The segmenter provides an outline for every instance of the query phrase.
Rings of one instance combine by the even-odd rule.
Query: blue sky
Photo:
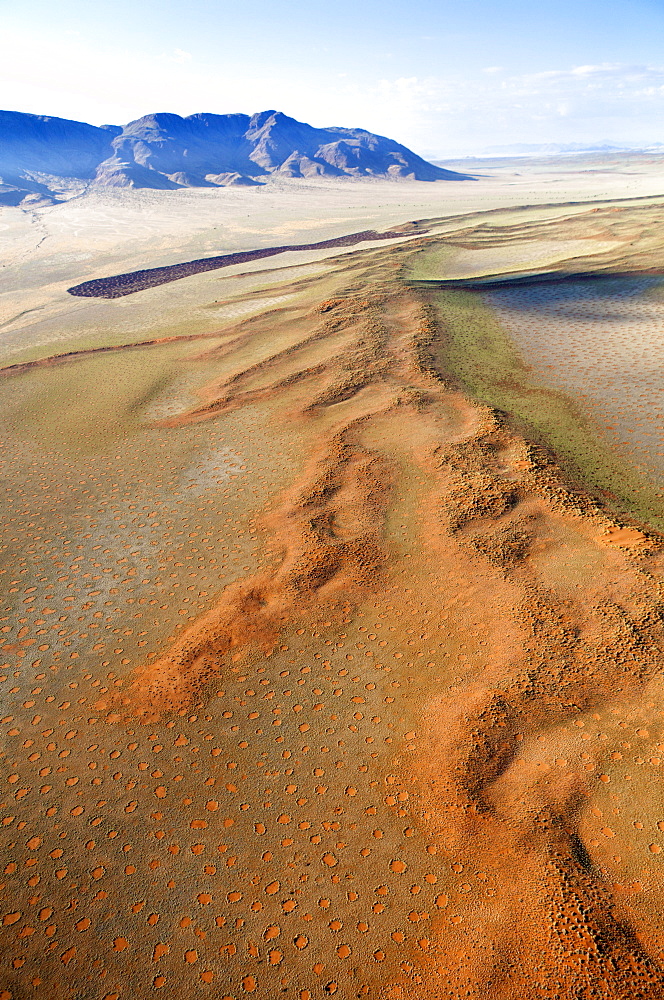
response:
[[[21,5],[0,1],[0,107],[102,123],[123,123],[152,111],[166,110],[185,115],[198,111],[245,112],[275,108],[311,124],[358,126],[393,137],[428,156],[448,156],[506,143],[611,141],[664,142],[664,0],[456,0],[334,0],[322,5],[310,0],[254,0],[250,5],[224,0],[96,0],[25,0]]]

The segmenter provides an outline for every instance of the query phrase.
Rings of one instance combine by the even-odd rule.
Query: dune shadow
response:
[[[407,282],[411,287],[438,289],[461,289],[484,291],[528,287],[546,287],[565,286],[575,283],[591,283],[598,288],[598,294],[602,294],[601,288],[605,287],[607,292],[612,291],[607,286],[608,282],[624,282],[630,280],[643,282],[649,279],[653,281],[664,276],[664,271],[659,269],[637,270],[626,270],[578,271],[569,270],[530,272],[516,272],[510,275],[502,274],[478,276],[450,279],[414,279]],[[635,289],[635,293],[641,289]]]

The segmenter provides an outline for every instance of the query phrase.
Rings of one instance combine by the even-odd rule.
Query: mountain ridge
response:
[[[151,113],[122,126],[95,126],[72,120],[0,110],[0,206],[62,201],[89,188],[116,187],[173,190],[185,187],[210,187],[263,184],[273,175],[289,178],[366,177],[427,181],[472,179],[468,176],[436,166],[394,140],[357,128],[334,127],[316,128],[272,109],[253,114],[200,112],[184,117],[168,112]]]

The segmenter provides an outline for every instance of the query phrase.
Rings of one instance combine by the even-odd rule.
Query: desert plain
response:
[[[664,997],[664,767],[662,418],[664,215],[661,156],[618,155],[474,163],[475,181],[272,180],[259,188],[96,191],[50,207],[0,210],[1,658],[1,1000],[142,1000],[149,998],[489,998],[493,1000]],[[67,290],[86,281],[222,254],[330,240],[368,230],[391,237],[344,247],[298,251],[200,273],[118,298],[76,297]]]

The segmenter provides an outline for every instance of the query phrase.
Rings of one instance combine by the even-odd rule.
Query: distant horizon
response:
[[[604,138],[600,139],[577,140],[569,143],[550,141],[529,144],[520,142],[500,144],[469,149],[458,149],[441,153],[421,151],[418,147],[411,150],[427,160],[438,161],[467,158],[526,158],[533,155],[561,155],[588,152],[601,152],[603,148],[625,151],[654,148],[664,144],[656,139],[646,139],[631,141]],[[117,121],[92,122],[85,119],[23,110],[15,108],[0,108],[0,113],[14,113],[31,115],[35,117],[58,119],[92,125],[98,127],[123,128],[146,117],[163,114],[176,115],[183,119],[200,114],[229,115],[239,114],[251,117],[269,112],[278,113],[310,126],[312,122],[304,122],[280,108],[264,108],[254,111],[195,111],[185,115],[170,110],[150,111],[123,122]],[[368,132],[373,131],[362,124],[333,123],[315,124],[316,128],[337,128],[362,130]],[[386,133],[385,137],[412,148],[397,135]],[[562,147],[547,151],[544,147]]]
[[[145,107],[166,107],[185,117],[200,107],[286,107],[290,116],[320,128],[336,122],[393,138],[428,159],[477,153],[496,145],[606,141],[640,147],[664,136],[664,63],[660,43],[664,30],[664,5],[653,0],[560,0],[533,5],[529,0],[424,0],[407,7],[395,0],[338,0],[332,7],[314,7],[305,0],[291,0],[287,6],[261,0],[244,9],[223,0],[191,0],[185,11],[175,0],[100,1],[64,0],[55,7],[46,0],[31,0],[31,4],[4,8],[0,48],[0,83],[3,104],[22,112],[100,124],[137,120]]]

